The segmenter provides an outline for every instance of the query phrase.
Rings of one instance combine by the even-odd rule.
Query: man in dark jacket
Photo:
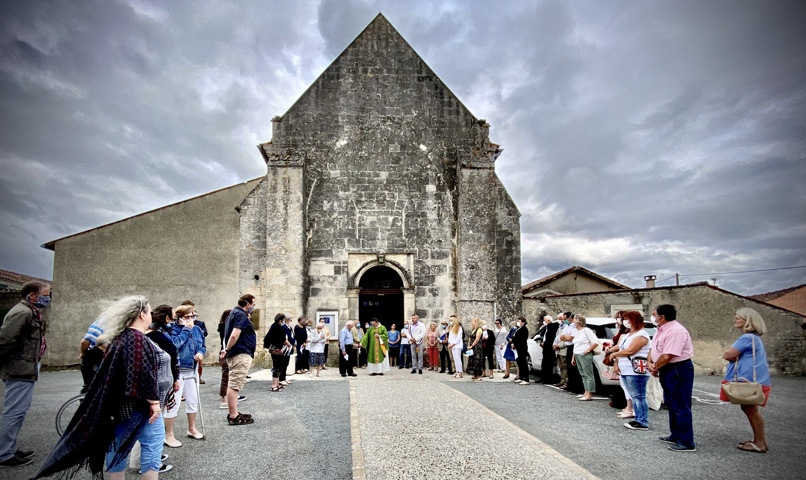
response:
[[[548,315],[544,317],[545,330],[540,344],[543,354],[541,365],[541,378],[539,382],[545,384],[552,384],[556,382],[554,371],[554,367],[556,359],[556,353],[553,347],[554,343],[560,324],[553,321],[552,317]]]
[[[39,363],[45,349],[44,334],[45,328],[40,310],[47,307],[50,302],[50,286],[41,282],[26,282],[20,292],[22,299],[6,315],[0,328],[0,375],[5,385],[5,393],[2,418],[0,418],[0,467],[16,467],[31,464],[35,452],[16,449],[17,437],[31,404],[35,383],[38,379]]]

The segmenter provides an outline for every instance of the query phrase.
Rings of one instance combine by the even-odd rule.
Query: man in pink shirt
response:
[[[682,452],[695,452],[696,448],[694,443],[691,406],[694,372],[692,360],[693,350],[690,333],[676,319],[676,310],[673,305],[665,304],[655,308],[652,313],[653,322],[659,327],[653,339],[649,357],[649,368],[652,375],[659,376],[664,393],[664,401],[669,413],[670,435],[659,439],[670,444],[668,450]]]

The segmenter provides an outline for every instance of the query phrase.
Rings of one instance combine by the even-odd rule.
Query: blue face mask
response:
[[[40,308],[46,308],[50,305],[51,299],[52,298],[48,295],[40,295],[34,305]]]

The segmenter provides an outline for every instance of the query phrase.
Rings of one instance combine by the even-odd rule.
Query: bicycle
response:
[[[56,415],[55,424],[57,433],[61,437],[64,433],[77,410],[81,402],[84,398],[86,394],[78,394],[67,400],[59,409]]]
[[[59,436],[62,436],[73,417],[79,406],[81,401],[84,399],[86,390],[86,384],[82,389],[81,393],[70,398],[60,407],[56,414],[55,423],[56,430]],[[67,367],[74,367],[81,366],[81,363],[76,363],[67,365]]]

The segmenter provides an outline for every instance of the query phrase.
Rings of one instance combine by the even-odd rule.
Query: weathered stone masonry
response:
[[[489,125],[473,116],[383,17],[378,16],[283,116],[274,118],[272,141],[259,146],[269,173],[241,204],[240,288],[257,294],[267,320],[277,312],[314,316],[318,310],[336,310],[343,320],[357,317],[357,284],[366,268],[379,264],[377,254],[385,254],[388,265],[394,265],[403,278],[406,316],[414,310],[429,322],[456,312],[465,321],[476,315],[491,319],[495,303],[499,315],[510,317],[520,312],[520,259],[519,212],[495,174],[494,163],[501,150],[489,140]]]

